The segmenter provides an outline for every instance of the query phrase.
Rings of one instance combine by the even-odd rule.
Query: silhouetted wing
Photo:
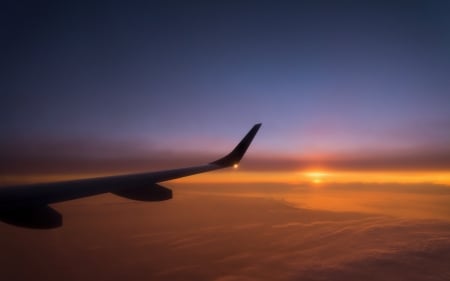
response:
[[[59,202],[110,192],[125,197],[134,199],[147,198],[142,200],[150,201],[153,195],[161,200],[167,199],[171,199],[171,192],[155,184],[160,182],[229,167],[239,163],[260,127],[262,124],[256,124],[230,153],[224,157],[208,164],[185,168],[153,172],[86,179],[52,183],[38,184],[0,188],[0,210],[10,210],[44,206],[51,203]]]

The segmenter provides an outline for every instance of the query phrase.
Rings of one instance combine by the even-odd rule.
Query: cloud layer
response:
[[[250,187],[243,185],[239,187],[213,186],[198,188],[187,185],[172,185],[176,195],[172,201],[150,204],[128,201],[108,195],[54,205],[65,215],[64,227],[53,231],[37,231],[14,228],[7,225],[0,225],[2,236],[1,245],[3,252],[0,261],[3,266],[2,275],[9,280],[150,280],[331,280],[447,280],[450,274],[446,261],[450,258],[450,221],[432,218],[420,219],[365,212],[348,211],[295,206],[281,198],[296,191],[287,187],[267,186],[261,188],[272,191],[255,193],[256,186]],[[26,265],[28,270],[21,270]]]

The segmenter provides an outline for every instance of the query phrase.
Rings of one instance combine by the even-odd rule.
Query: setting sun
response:
[[[311,182],[315,184],[319,184],[323,182],[324,177],[328,176],[327,175],[326,173],[317,171],[313,171],[315,172],[310,172],[304,173],[305,176],[310,179]]]

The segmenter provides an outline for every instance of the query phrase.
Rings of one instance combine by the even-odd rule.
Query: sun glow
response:
[[[242,170],[237,173],[230,173],[230,171],[225,170],[211,173],[202,174],[174,180],[178,182],[215,183],[221,182],[236,183],[276,183],[299,184],[313,184],[317,185],[339,183],[341,184],[348,183],[429,183],[450,185],[450,171],[329,171],[331,170],[323,171],[252,171]]]
[[[321,170],[291,171],[251,171],[245,170],[235,171],[225,170],[191,176],[174,180],[177,182],[202,183],[270,183],[301,184],[308,184],[321,185],[337,183],[339,184],[352,183],[398,183],[402,184],[411,183],[428,183],[450,185],[450,171],[337,171],[327,170],[326,172]],[[0,176],[0,186],[5,185],[25,184],[69,180],[107,176],[112,175],[109,173],[99,174],[37,174],[23,175],[23,174],[4,176]],[[125,171],[121,174],[132,173],[132,171]]]
[[[311,182],[315,184],[319,184],[323,182],[324,178],[328,175],[326,173],[318,171],[312,171],[314,172],[310,172],[304,173],[305,176],[310,179]]]

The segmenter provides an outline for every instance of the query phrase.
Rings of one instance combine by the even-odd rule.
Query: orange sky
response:
[[[198,175],[177,180],[179,182],[204,183],[224,182],[237,183],[242,183],[246,182],[251,183],[259,182],[264,183],[286,183],[290,184],[307,183],[313,183],[318,185],[328,183],[429,183],[450,185],[450,171],[345,171],[319,170],[283,171],[266,171],[262,172],[248,171],[239,171],[239,168],[233,171],[227,171]]]
[[[432,183],[450,185],[450,152],[416,151],[375,154],[371,153],[332,155],[313,154],[307,155],[286,155],[251,149],[238,168],[219,171],[179,179],[178,182],[205,183],[286,183],[290,184],[305,183],[323,184],[328,183]],[[209,162],[223,155],[219,153],[201,153],[154,150],[148,151],[134,151],[127,147],[119,147],[109,148],[103,153],[93,153],[96,149],[88,149],[75,145],[68,151],[64,145],[47,146],[43,145],[38,145],[32,149],[4,148],[0,160],[0,185],[41,182],[46,182],[113,175],[163,170],[196,165]]]
[[[450,185],[450,171],[375,171],[327,170],[315,169],[292,171],[254,171],[239,167],[225,170],[196,175],[175,180],[175,182],[188,183],[272,183],[293,184],[310,183],[319,186],[324,184],[339,183],[426,183]],[[16,174],[2,175],[0,179],[0,183],[4,185],[10,184],[59,181],[80,178],[107,176],[111,173],[103,172],[105,173],[46,173]]]

